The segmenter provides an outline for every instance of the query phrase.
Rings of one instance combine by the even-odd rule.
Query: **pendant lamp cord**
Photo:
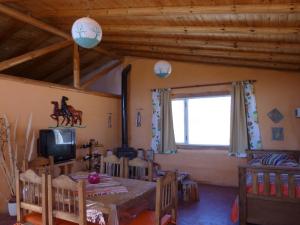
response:
[[[90,9],[91,11],[90,5],[90,1],[88,0],[86,0],[87,13],[87,17],[90,17]]]

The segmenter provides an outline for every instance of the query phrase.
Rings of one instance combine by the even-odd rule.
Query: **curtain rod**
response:
[[[257,81],[255,80],[244,80],[240,81],[235,81],[229,82],[217,83],[207,84],[191,85],[183,86],[169,87],[169,89],[183,89],[188,88],[203,87],[213,86],[228,85],[232,84],[234,82],[238,82],[247,81],[251,83],[255,83]],[[151,89],[151,91],[157,90],[155,89]]]

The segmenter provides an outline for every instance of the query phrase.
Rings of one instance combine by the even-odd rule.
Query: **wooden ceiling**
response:
[[[123,56],[136,56],[208,63],[290,70],[300,70],[300,1],[274,0],[128,0],[38,0],[0,0],[0,4],[4,5],[49,24],[69,34],[71,26],[76,19],[85,16],[90,16],[99,22],[103,30],[103,39],[99,46],[98,51],[80,49],[81,63],[81,70],[90,72],[94,68],[104,65],[116,58]],[[63,38],[54,35],[0,14],[0,61],[40,48],[56,43]],[[58,83],[62,83],[67,78],[72,76],[72,47],[67,47],[62,50],[58,51],[6,70],[5,73]]]

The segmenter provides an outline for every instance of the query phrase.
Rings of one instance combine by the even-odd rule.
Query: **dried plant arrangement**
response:
[[[13,126],[10,124],[6,114],[0,114],[0,169],[7,183],[9,188],[10,194],[9,198],[5,199],[8,201],[13,201],[15,198],[16,182],[15,178],[15,174],[17,170],[21,170],[20,162],[26,160],[30,161],[32,156],[34,146],[35,138],[34,132],[32,130],[32,115],[30,115],[25,133],[24,155],[22,157],[18,152],[18,142],[17,137],[18,121],[18,117],[14,122]],[[3,198],[4,196],[2,193],[1,195]]]

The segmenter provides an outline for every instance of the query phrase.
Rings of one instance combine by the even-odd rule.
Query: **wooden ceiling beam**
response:
[[[260,61],[255,61],[239,59],[218,58],[212,57],[191,56],[187,55],[171,54],[163,53],[165,54],[159,53],[149,53],[134,51],[123,51],[123,52],[119,50],[118,52],[123,54],[125,56],[132,56],[145,58],[149,58],[162,59],[180,61],[200,63],[209,64],[219,64],[229,66],[253,67],[258,68],[256,67],[269,69],[288,70],[295,70],[299,71],[300,69],[300,65],[298,64],[282,63],[264,62]]]
[[[11,54],[8,55],[8,58],[16,57],[20,55],[24,54],[30,51],[32,51],[32,46],[35,46],[37,49],[41,47],[42,44],[46,42],[50,39],[48,35],[41,36],[41,35],[36,39],[32,40],[28,40],[28,43],[27,41],[23,43],[22,44],[21,48],[20,48],[16,51],[12,51]]]
[[[103,31],[106,35],[111,36],[129,36],[143,36],[170,37],[202,39],[218,40],[229,41],[227,40],[241,41],[274,42],[296,43],[300,42],[299,28],[283,27],[279,28],[271,27],[260,27],[256,28],[244,27],[228,27],[224,28],[220,27],[212,27],[190,26],[151,26],[147,25],[127,26],[117,26],[103,26]]]
[[[75,42],[73,45],[73,84],[74,88],[80,88],[80,61],[79,48],[77,44]]]
[[[282,13],[295,13],[300,12],[300,3],[288,3],[286,4],[240,4],[222,5],[200,6],[181,6],[159,7],[150,7],[128,8],[120,8],[98,9],[89,8],[89,15],[93,17],[103,17],[114,16],[112,17],[121,16],[119,17],[128,16],[161,16],[188,15],[215,14],[259,14]],[[52,16],[63,17],[74,16],[79,17],[87,15],[86,9],[62,9],[60,10],[41,10],[40,15],[47,16]]]
[[[105,68],[91,77],[91,78],[82,83],[81,87],[83,88],[87,88],[88,86],[92,84],[98,80],[102,77],[104,76],[114,69],[121,65],[122,65],[123,61],[119,61],[117,62],[112,65],[111,65],[106,68]]]
[[[39,28],[43,30],[62,37],[68,40],[73,40],[70,34],[64,32],[52,26],[45,23],[30,16],[24,14],[8,7],[3,4],[0,3],[0,13],[2,13],[20,21],[27,23],[31,25]],[[111,55],[113,55],[114,54],[116,56],[113,52],[108,53]],[[98,46],[98,51],[100,51],[101,50]],[[103,54],[106,51],[102,51]],[[108,54],[107,51],[106,54]]]
[[[42,48],[42,46],[53,38],[57,38],[55,37],[50,37],[47,35],[42,35],[37,39],[31,40],[27,40],[30,42],[26,42],[16,51],[12,51],[12,53],[8,55],[8,58],[11,58],[19,56],[31,51],[33,51],[32,46],[35,46],[36,50]],[[34,64],[39,65],[38,68],[41,69],[41,67],[48,62],[42,59],[44,58],[37,58],[33,61],[29,61],[26,63],[20,64],[16,67],[9,68],[8,71],[3,71],[4,73],[15,74],[24,74],[24,71],[28,71],[36,70],[36,66],[34,66]],[[27,74],[29,79],[35,79],[36,76],[30,76],[34,74]]]
[[[34,70],[30,70],[33,71],[33,76],[29,77],[32,79],[43,80],[50,74],[54,71],[58,70],[68,63],[71,59],[73,57],[71,53],[72,53],[71,46],[57,52],[58,53],[52,56],[47,60],[45,60],[37,62],[38,67],[37,65]]]
[[[177,34],[182,35],[199,35],[207,33],[216,34],[230,34],[234,35],[235,34],[254,35],[258,34],[271,35],[299,35],[300,31],[300,27],[230,27],[200,26],[161,26],[139,25],[126,25],[128,26],[120,25],[111,25],[107,26],[103,26],[103,33],[107,34],[116,33],[129,33],[154,34],[166,34],[173,35]]]
[[[108,51],[100,47],[97,47],[92,50],[95,50],[97,52],[98,52],[105,55],[110,56],[116,59],[123,60],[123,59],[122,57],[115,54],[114,52]]]
[[[43,80],[45,81],[56,83],[60,83],[58,82],[65,77],[70,75],[73,79],[73,60],[69,60],[71,61],[69,63],[65,63],[59,70],[52,72],[54,73],[48,74],[50,75]],[[88,51],[84,51],[83,53],[80,53],[80,57],[81,59],[80,63],[80,67],[84,68],[85,67],[96,60],[94,55],[90,55]]]
[[[90,64],[82,70],[82,75],[85,76],[88,74],[92,73],[92,72],[97,70],[103,66],[103,64],[107,63],[108,62],[112,60],[109,58],[102,58],[101,61],[97,61]]]
[[[2,13],[13,18],[39,28],[43,30],[62,37],[68,40],[71,40],[71,36],[68,34],[56,28],[49,25],[30,16],[24,14],[4,5],[5,4],[0,4],[0,13]]]
[[[170,47],[150,46],[130,45],[114,44],[115,45],[106,46],[116,51],[118,50],[127,51],[127,50],[132,51],[137,51],[141,52],[141,51],[153,53],[161,53],[187,55],[198,56],[219,57],[223,58],[240,59],[245,59],[257,61],[275,62],[286,63],[300,63],[300,55],[295,55],[275,53],[270,53],[248,52],[227,51],[219,50],[208,50],[193,48],[184,48]]]
[[[134,25],[130,26],[108,25],[106,28],[102,25],[104,36],[116,36],[147,37],[173,38],[192,39],[202,39],[229,41],[272,42],[295,43],[300,43],[300,28],[290,27],[282,27],[278,28],[274,27],[260,27],[256,28],[242,27],[227,27],[223,29],[222,27],[210,27],[206,30],[207,27],[195,26],[160,26],[140,25],[136,25],[136,30]],[[125,27],[129,27],[128,31]],[[69,27],[63,27],[66,29]],[[165,32],[163,28],[166,28]],[[188,30],[190,27],[192,30]],[[267,33],[269,29],[270,33]],[[241,32],[237,31],[240,29]],[[172,27],[174,29],[172,32]]]
[[[161,46],[182,47],[186,47],[204,49],[220,50],[243,51],[258,52],[279,53],[296,54],[300,54],[300,44],[296,43],[269,42],[232,41],[212,40],[191,39],[187,39],[174,37],[149,37],[145,36],[141,37],[131,36],[105,36],[102,42],[104,44],[111,44],[109,45],[118,44],[145,45],[153,46]]]
[[[83,78],[93,71],[99,70],[102,66],[108,62],[108,58],[101,58],[101,60],[94,62],[90,62],[92,63],[88,65],[82,69],[81,74],[82,74],[81,79]],[[65,84],[70,84],[71,80],[72,82],[72,78],[71,74],[68,75],[58,80],[58,83]],[[111,61],[110,59],[109,61]]]
[[[69,40],[54,44],[44,48],[32,51],[28,53],[22,54],[24,55],[19,56],[0,62],[0,71],[7,69],[14,66],[22,63],[36,58],[41,56],[58,50],[64,48],[68,46],[73,43],[72,42]]]

